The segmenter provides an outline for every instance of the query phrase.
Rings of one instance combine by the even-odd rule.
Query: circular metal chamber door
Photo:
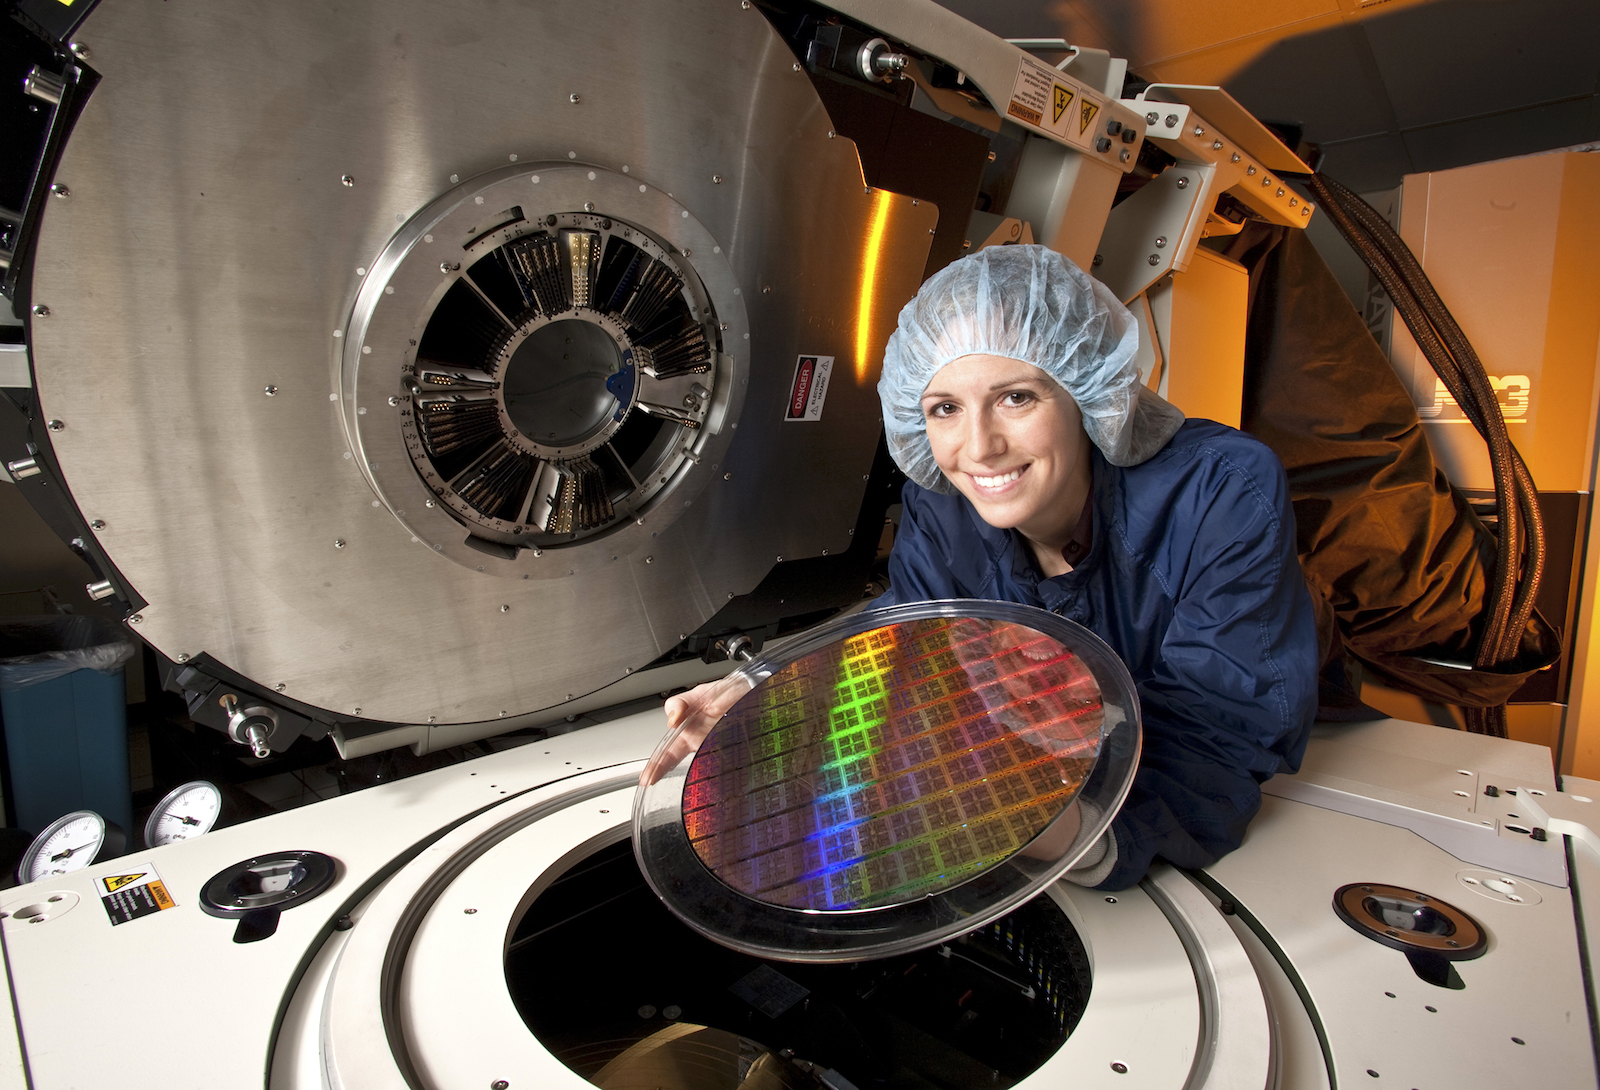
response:
[[[981,926],[1029,899],[1064,873],[1103,834],[1131,785],[1141,737],[1133,682],[1117,656],[1087,629],[1043,610],[1006,603],[953,601],[902,605],[829,625],[738,672],[753,688],[715,725],[689,721],[662,742],[634,806],[634,841],[641,868],[660,898],[693,929],[734,949],[778,959],[832,961],[899,954]]]
[[[205,657],[285,699],[338,717],[486,735],[615,682],[661,656],[784,559],[847,549],[879,438],[876,369],[897,311],[919,285],[938,209],[864,186],[855,145],[837,137],[813,85],[760,11],[712,1],[566,0],[517,5],[389,0],[262,9],[241,0],[218,0],[193,9],[135,2],[98,5],[80,29],[100,77],[64,147],[56,177],[69,194],[44,209],[33,267],[33,300],[50,311],[28,329],[40,411],[63,425],[48,435],[64,482],[122,585],[143,600],[137,633],[175,662]],[[835,361],[819,416],[784,424],[800,357]]]
[[[712,450],[744,383],[742,364],[723,352],[721,312],[742,317],[745,311],[726,274],[713,279],[721,297],[714,301],[689,256],[723,270],[720,248],[676,200],[615,171],[549,163],[502,169],[459,185],[417,214],[392,241],[366,278],[345,332],[343,361],[346,421],[360,445],[369,482],[401,521],[450,559],[479,570],[486,554],[517,563],[498,565],[498,575],[562,575],[559,564],[533,564],[546,549],[570,546],[652,514],[662,527],[678,514],[661,503]],[[385,402],[398,412],[363,414],[359,406]],[[659,240],[670,230],[683,248]]]

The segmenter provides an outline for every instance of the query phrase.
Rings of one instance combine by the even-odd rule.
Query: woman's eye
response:
[[[945,402],[936,404],[931,406],[925,411],[925,415],[929,417],[945,417],[955,412],[957,407],[951,403]]]
[[[1030,392],[1023,390],[1015,390],[1007,393],[1003,396],[1002,403],[1011,407],[1019,407],[1027,404],[1034,400],[1033,396]]]

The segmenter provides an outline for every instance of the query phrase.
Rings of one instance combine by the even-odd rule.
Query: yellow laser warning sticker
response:
[[[175,907],[175,902],[152,864],[140,863],[121,874],[105,876],[98,880],[101,900],[113,926]]]
[[[1059,125],[1063,116],[1074,97],[1074,91],[1060,84],[1056,84],[1054,88],[1053,111],[1052,125]]]
[[[1080,105],[1080,135],[1084,134],[1092,123],[1099,110],[1099,104],[1085,98]]]

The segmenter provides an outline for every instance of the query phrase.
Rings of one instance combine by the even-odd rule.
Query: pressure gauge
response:
[[[156,806],[147,820],[144,832],[146,846],[155,847],[200,836],[212,829],[220,816],[222,800],[221,792],[217,786],[207,781],[197,780],[180,785],[165,796]]]
[[[36,837],[22,857],[17,873],[19,882],[26,883],[79,870],[95,862],[121,854],[126,837],[121,829],[91,810],[82,810],[63,815]]]

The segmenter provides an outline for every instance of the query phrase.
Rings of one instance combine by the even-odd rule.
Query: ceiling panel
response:
[[[1431,4],[1375,13],[1361,22],[1402,130],[1594,93],[1600,76],[1600,5],[1591,0],[1519,0],[1514,4],[1476,0],[1439,0]]]
[[[1197,3],[1192,0],[1072,0],[1074,7],[1087,10],[1120,41],[1126,43],[1134,59],[1145,65],[1227,42],[1271,32],[1282,36],[1290,26],[1321,16],[1336,15],[1340,11],[1338,0],[1235,0],[1225,3]]]
[[[1307,22],[1296,36],[1280,40],[1266,34],[1147,66],[1141,74],[1167,82],[1221,83],[1252,112],[1265,119],[1303,123],[1307,139],[1315,142],[1345,140],[1391,131],[1395,122],[1360,33],[1336,15]]]

